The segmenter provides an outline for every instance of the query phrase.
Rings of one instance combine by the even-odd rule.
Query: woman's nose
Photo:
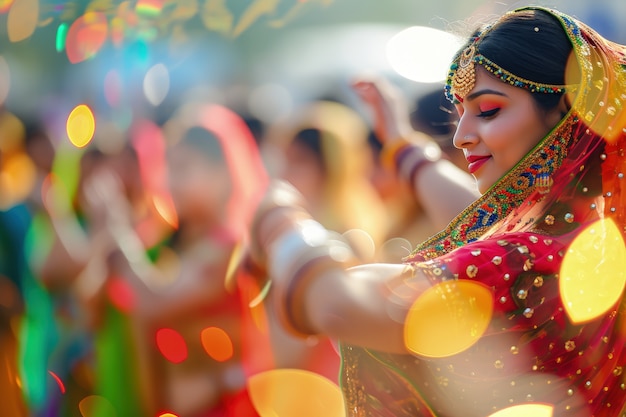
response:
[[[473,131],[467,124],[468,123],[463,123],[462,117],[458,124],[457,129],[453,138],[453,144],[456,148],[460,149],[464,149],[469,147],[475,144],[478,140],[478,136]]]

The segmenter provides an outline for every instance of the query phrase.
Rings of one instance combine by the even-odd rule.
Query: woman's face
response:
[[[493,77],[483,67],[477,66],[475,87],[456,107],[459,114],[458,127],[453,140],[455,146],[463,151],[468,163],[468,171],[475,177],[479,191],[483,194],[500,178],[516,165],[558,122],[563,117],[560,107],[547,111],[541,110],[537,105],[528,91],[507,84]]]
[[[172,196],[180,218],[190,219],[218,215],[226,204],[230,190],[230,179],[225,166],[211,161],[200,151],[193,147],[182,144],[178,144],[169,151],[168,159],[169,183]]]

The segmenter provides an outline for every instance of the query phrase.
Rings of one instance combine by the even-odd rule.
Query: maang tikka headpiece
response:
[[[446,82],[445,91],[446,96],[450,102],[462,101],[470,92],[474,88],[476,80],[476,64],[479,64],[497,78],[513,86],[526,89],[532,93],[562,93],[567,90],[567,86],[538,83],[525,79],[514,74],[501,67],[481,54],[479,50],[479,45],[485,34],[489,33],[493,25],[487,27],[472,39],[471,43],[463,50],[459,56],[458,61],[451,65]],[[533,29],[538,32],[538,28]]]

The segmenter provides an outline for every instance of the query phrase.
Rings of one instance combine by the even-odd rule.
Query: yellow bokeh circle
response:
[[[68,137],[71,143],[75,146],[79,148],[85,147],[93,138],[95,131],[95,118],[90,108],[84,104],[80,104],[74,108],[68,116],[66,128]]]
[[[493,294],[491,288],[477,282],[460,280],[453,280],[440,283],[426,290],[413,304],[407,316],[405,323],[404,334],[406,347],[412,352],[419,355],[438,358],[451,356],[467,349],[477,342],[486,330],[491,320],[493,312]]]
[[[328,417],[345,417],[343,398],[339,386],[319,374],[308,371],[296,369],[276,369],[256,374],[249,378],[248,384],[251,400],[256,410],[261,417],[317,417],[321,416]]]
[[[564,257],[560,272],[559,285],[560,294],[568,316],[574,323],[583,323],[599,317],[609,311],[621,297],[626,281],[626,247],[618,227],[612,219],[600,219],[584,229],[574,240],[568,249]]]

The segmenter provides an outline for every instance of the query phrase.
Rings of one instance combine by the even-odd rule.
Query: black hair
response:
[[[454,107],[445,97],[443,90],[437,88],[417,97],[415,104],[415,110],[411,112],[410,117],[411,124],[414,129],[425,133],[432,136],[443,136],[452,137],[456,128],[455,124]]]
[[[326,165],[323,150],[322,137],[322,133],[319,129],[313,128],[307,128],[301,130],[297,132],[293,141],[304,146],[315,154],[316,157],[321,166],[325,171]]]
[[[565,84],[565,77],[566,67],[573,48],[571,42],[561,24],[555,17],[544,11],[529,9],[506,15],[484,34],[478,42],[478,49],[481,54],[502,68],[520,77],[537,83],[559,85]],[[557,106],[561,98],[562,94],[533,93],[532,96],[541,109],[551,109]]]

